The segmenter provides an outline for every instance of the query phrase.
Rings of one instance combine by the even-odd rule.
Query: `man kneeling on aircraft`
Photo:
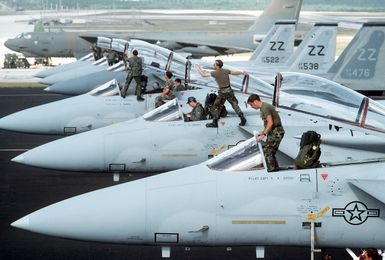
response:
[[[261,141],[266,135],[267,137],[263,149],[266,160],[267,167],[269,172],[279,170],[278,163],[275,157],[275,155],[278,150],[280,143],[284,136],[285,131],[284,130],[281,123],[281,120],[277,112],[273,106],[267,103],[261,101],[259,96],[257,94],[251,94],[248,99],[247,102],[252,108],[256,109],[260,109],[260,115],[264,123],[264,129],[256,138],[257,142]]]
[[[191,96],[191,97],[188,98],[187,105],[188,103],[191,108],[192,106],[192,110],[190,113],[184,114],[185,121],[192,121],[205,120],[205,113],[204,109],[202,105],[196,101],[196,98]]]

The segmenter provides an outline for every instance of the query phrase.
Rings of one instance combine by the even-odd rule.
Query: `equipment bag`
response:
[[[320,163],[319,160],[321,153],[320,145],[321,143],[321,136],[317,133],[313,131],[308,131],[302,134],[300,145],[300,149],[298,154],[294,161],[294,163],[297,169],[302,169],[313,168],[318,167]]]

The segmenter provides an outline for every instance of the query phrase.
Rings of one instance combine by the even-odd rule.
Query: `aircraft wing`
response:
[[[385,194],[382,189],[384,187],[385,181],[382,177],[381,179],[347,179],[347,181],[356,187],[375,198],[385,204]]]

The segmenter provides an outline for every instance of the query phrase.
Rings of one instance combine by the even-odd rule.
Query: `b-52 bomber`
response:
[[[184,122],[182,112],[176,99],[138,118],[65,138],[32,149],[12,159],[13,161],[39,167],[62,170],[104,172],[134,172],[163,171],[175,169],[199,163],[245,140],[257,129],[262,129],[263,125],[257,112],[245,113],[248,123],[242,127],[238,126],[238,117],[225,117],[220,119],[218,128],[205,128],[206,120],[189,122]],[[374,101],[356,92],[328,80],[314,76],[298,73],[284,73],[281,90],[277,88],[279,109],[280,116],[286,133],[279,150],[291,158],[296,157],[299,140],[304,131],[313,130],[322,135],[322,162],[332,162],[353,159],[365,159],[384,156],[385,108]],[[243,98],[239,98],[241,108],[246,107],[247,94]]]
[[[343,248],[352,247],[372,247],[383,248],[385,244],[384,214],[385,208],[384,183],[385,159],[377,159],[362,161],[350,161],[343,163],[325,163],[317,168],[299,170],[288,168],[272,173],[266,171],[265,159],[260,145],[254,137],[201,164],[94,191],[64,200],[31,213],[13,222],[11,226],[51,236],[80,240],[137,245],[157,245],[162,247],[162,257],[171,257],[171,246],[256,246],[257,258],[264,258],[264,246],[274,245],[289,246],[308,246],[312,249],[310,259],[314,259],[315,249],[321,247]]]
[[[132,33],[126,34],[120,37],[126,39],[137,39],[146,41],[150,43],[157,43],[161,46],[172,50],[176,52],[182,53],[196,57],[222,55],[253,51],[273,24],[278,20],[294,20],[298,21],[302,0],[272,0],[270,4],[260,16],[256,20],[254,24],[245,31],[194,31],[172,32],[154,32]],[[5,44],[9,49],[23,53],[27,57],[33,56],[38,57],[75,57],[79,58],[87,54],[90,46],[89,41],[94,42],[98,36],[119,37],[114,33],[104,33],[106,32],[92,33],[56,32],[31,32],[22,34],[13,39],[7,40]]]

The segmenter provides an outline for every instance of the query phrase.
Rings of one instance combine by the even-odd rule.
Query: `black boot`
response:
[[[245,125],[247,121],[246,118],[245,118],[243,113],[240,113],[239,116],[241,120],[242,121],[238,124],[241,126],[244,126]]]
[[[143,99],[139,94],[137,97],[137,101],[144,101],[144,97]]]
[[[217,128],[218,126],[218,119],[213,119],[212,123],[208,123],[207,122],[206,127]]]

